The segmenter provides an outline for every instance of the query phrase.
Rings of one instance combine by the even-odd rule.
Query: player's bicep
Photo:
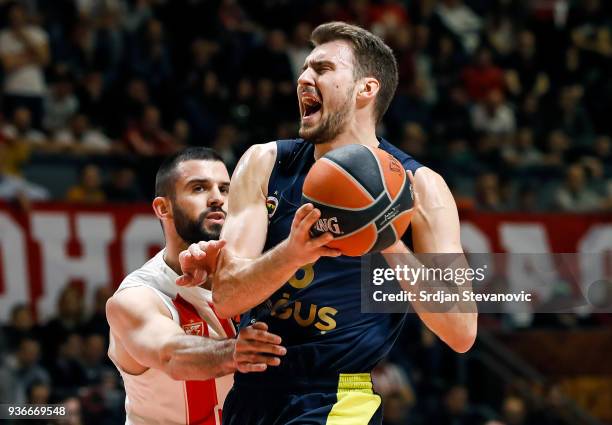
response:
[[[251,258],[258,256],[263,250],[267,233],[267,220],[266,197],[268,180],[276,158],[276,143],[270,143],[262,145],[253,145],[241,158],[232,176],[231,185],[228,201],[228,212],[221,236],[227,243],[225,249],[238,257]]]
[[[151,288],[137,287],[126,289],[114,295],[107,303],[106,312],[111,330],[119,339],[129,354],[141,365],[152,368],[160,368],[162,349],[168,340],[183,333],[179,325],[173,321],[167,308]]]
[[[442,177],[428,168],[422,167],[414,174],[414,190],[418,200],[418,206],[412,218],[413,240],[415,252],[424,253],[456,253],[463,252],[460,239],[460,227],[458,213],[455,201],[450,190]]]

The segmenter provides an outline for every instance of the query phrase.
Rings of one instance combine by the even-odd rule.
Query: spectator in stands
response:
[[[5,173],[18,176],[21,175],[23,165],[27,163],[30,157],[32,149],[32,145],[25,141],[17,138],[5,138],[3,134],[0,134],[0,148],[2,155],[0,155],[1,168],[3,169]]]
[[[493,172],[486,172],[478,176],[476,183],[476,206],[479,210],[488,211],[500,211],[503,209],[499,178],[498,175]]]
[[[237,151],[240,146],[239,132],[234,126],[227,124],[220,127],[216,138],[211,146],[216,152],[220,154],[228,170],[233,170],[238,160]]]
[[[62,405],[66,407],[67,415],[57,420],[57,425],[82,425],[81,403],[79,398],[71,396],[62,401]]]
[[[460,84],[454,84],[450,89],[446,97],[434,107],[433,114],[433,125],[434,135],[443,140],[464,139],[471,139],[474,132],[471,123],[471,115],[469,99],[465,90]]]
[[[83,338],[77,333],[66,332],[57,336],[56,339],[60,343],[58,347],[57,353],[53,358],[49,359],[49,369],[54,385],[54,398],[61,399],[75,395],[87,382],[85,373],[81,365],[83,349]]]
[[[133,125],[139,121],[142,117],[143,113],[147,106],[152,105],[152,101],[149,89],[145,81],[139,78],[131,78],[125,87],[125,94],[121,96],[121,102],[117,105],[112,105],[117,114],[113,119],[122,123],[120,130],[124,130],[124,125],[127,126]],[[117,130],[119,126],[115,125],[113,129]]]
[[[504,159],[505,163],[512,167],[522,168],[540,165],[542,161],[543,154],[534,146],[534,138],[533,131],[529,128],[525,127],[518,130],[511,141],[503,147],[501,152]]]
[[[12,308],[9,323],[3,327],[3,332],[7,349],[12,352],[16,350],[22,340],[27,338],[36,339],[39,337],[39,329],[32,316],[30,308],[27,304],[17,304]]]
[[[546,94],[550,87],[550,80],[546,72],[544,71],[545,67],[540,63],[536,48],[536,42],[534,34],[530,31],[524,30],[519,33],[516,52],[509,57],[507,61],[506,82],[508,90],[513,97],[518,98],[522,98],[527,95],[531,95],[538,98]]]
[[[220,47],[218,43],[198,37],[191,44],[190,64],[187,69],[187,74],[185,78],[185,88],[190,91],[197,90],[197,87],[200,82],[202,77],[205,73],[210,71],[214,72],[218,72],[218,69],[220,60],[219,55]]]
[[[248,132],[253,124],[253,118],[255,91],[253,83],[249,78],[243,78],[238,81],[235,91],[233,94],[232,105],[230,111],[231,120],[241,132]]]
[[[143,110],[140,121],[135,125],[131,126],[128,130],[125,137],[126,142],[130,150],[138,155],[148,157],[169,155],[181,148],[176,142],[173,137],[162,128],[161,118],[159,108],[148,104]]]
[[[98,203],[102,203],[105,199],[105,194],[102,188],[102,179],[100,175],[100,170],[95,164],[88,164],[81,170],[79,183],[69,189],[66,195],[66,200],[70,202],[95,204]]]
[[[385,360],[372,371],[372,381],[376,393],[380,394],[383,400],[383,425],[398,425],[405,424],[408,419],[410,410],[415,404],[415,395],[405,373],[399,366]]]
[[[107,345],[105,336],[96,333],[92,333],[84,336],[84,343],[81,360],[81,366],[83,370],[85,378],[87,384],[91,385],[100,383],[105,372],[114,371],[105,362],[106,357]]]
[[[563,211],[579,213],[599,211],[604,207],[603,200],[593,191],[588,187],[583,166],[579,164],[573,164],[567,169],[564,183],[557,191],[555,195],[555,201],[556,207]]]
[[[502,91],[506,88],[502,69],[493,63],[491,51],[485,47],[481,47],[476,53],[472,64],[466,67],[463,72],[462,78],[469,97],[474,101],[480,101],[485,99],[492,90],[498,90]]]
[[[548,134],[547,151],[542,159],[543,164],[551,166],[562,167],[566,163],[567,153],[571,146],[571,141],[567,135],[561,130],[554,130]]]
[[[182,146],[188,146],[193,144],[191,136],[191,130],[189,124],[186,120],[182,119],[177,119],[174,123],[172,135],[178,144]]]
[[[397,145],[398,147],[412,156],[421,160],[426,156],[427,146],[427,134],[419,124],[411,122],[407,122],[405,125],[401,141]]]
[[[72,78],[65,67],[58,65],[55,71],[55,76],[50,85],[49,93],[45,96],[45,114],[43,124],[45,130],[51,134],[63,128],[67,127],[70,120],[77,112],[79,108],[79,104],[78,99],[74,93]]]
[[[110,139],[100,131],[90,127],[89,118],[84,114],[80,113],[73,116],[70,120],[69,125],[56,132],[54,138],[54,142],[55,148],[75,154],[81,155],[102,154],[107,154],[120,149],[114,146]]]
[[[515,396],[508,396],[504,401],[502,407],[502,415],[505,425],[527,425],[527,418],[528,414],[527,409],[525,402],[522,398]]]
[[[581,104],[581,100],[584,93],[584,88],[579,85],[575,85],[562,88],[559,96],[559,108],[555,113],[553,120],[553,126],[561,129],[570,137],[580,144],[587,145],[591,142],[593,135],[593,129],[592,122],[587,112]]]
[[[94,127],[103,127],[107,131],[114,129],[111,124],[113,116],[116,112],[117,108],[123,109],[117,105],[111,104],[101,71],[91,71],[84,76],[76,90],[79,106],[79,112],[87,116]]]
[[[505,101],[505,97],[502,91],[498,89],[493,89],[487,94],[485,99],[474,106],[472,113],[472,124],[474,129],[483,133],[500,137],[508,137],[515,131],[516,125],[514,112],[507,102]]]
[[[143,199],[143,195],[140,191],[136,182],[134,170],[129,167],[125,166],[111,172],[111,178],[103,187],[104,194],[107,201],[118,202],[135,202]],[[102,311],[104,311],[104,304],[102,304]],[[102,320],[106,325],[106,319]]]
[[[160,104],[165,103],[168,99],[170,92],[173,75],[173,67],[170,59],[170,55],[162,22],[153,18],[148,21],[142,30],[142,34],[136,39],[132,49],[129,62],[133,74],[144,76],[153,95],[159,100]]]
[[[45,79],[43,69],[48,63],[50,58],[47,33],[41,27],[30,24],[25,7],[20,2],[14,1],[7,6],[9,26],[0,32],[0,57],[5,73],[3,94],[4,92],[3,106],[6,115],[12,115],[15,109],[21,106],[26,107],[32,111],[32,120],[35,127],[40,128],[43,115],[43,99],[46,89]]]
[[[499,11],[493,11],[493,13],[489,15],[485,23],[486,27],[486,44],[491,46],[496,56],[501,58],[505,58],[511,54],[516,44],[516,25],[510,14],[503,10]]]
[[[477,425],[482,423],[482,419],[469,402],[469,396],[468,389],[462,385],[452,385],[446,392],[444,396],[443,406],[432,413],[427,420],[427,424],[432,425]]]
[[[49,199],[50,195],[48,191],[44,188],[5,171],[5,164],[3,160],[0,160],[0,200],[13,202],[16,201],[23,210],[27,211],[29,208],[30,201],[36,201]],[[0,158],[4,159],[4,153],[7,148],[4,144],[0,143]]]
[[[439,38],[435,56],[433,57],[432,70],[433,76],[437,85],[437,91],[440,96],[445,96],[457,83],[465,60],[452,38],[448,35],[443,35]],[[441,107],[447,102],[446,97],[439,103]],[[448,97],[453,98],[452,95]]]
[[[442,26],[456,37],[465,51],[470,54],[477,49],[480,43],[480,33],[483,27],[482,19],[476,14],[461,0],[443,0],[439,2],[435,11],[437,19],[441,22]]]
[[[3,127],[2,132],[4,139],[20,141],[33,146],[43,146],[46,142],[46,137],[42,132],[32,127],[32,115],[30,109],[23,107],[16,107],[12,115],[12,121]]]
[[[311,25],[307,22],[302,21],[297,24],[293,30],[291,41],[287,49],[287,54],[290,62],[292,73],[292,77],[291,81],[297,81],[297,79],[301,73],[302,68],[306,58],[311,51],[310,40],[310,35],[312,31]]]
[[[4,403],[9,403],[13,404],[26,403],[28,399],[28,389],[33,383],[40,382],[50,383],[50,378],[48,373],[43,367],[39,365],[40,353],[40,343],[34,339],[24,337],[21,341],[15,355],[4,359],[4,364],[0,366],[0,399]]]
[[[31,383],[27,390],[27,403],[30,404],[41,405],[50,404],[51,390],[50,382],[46,381],[35,381]]]
[[[536,212],[540,210],[538,191],[536,187],[532,184],[524,184],[518,189],[516,211],[524,212],[525,213]]]
[[[106,339],[108,337],[109,327],[106,317],[105,309],[106,301],[112,296],[113,290],[106,286],[101,286],[95,291],[94,298],[94,312],[84,325],[84,331],[87,333],[91,333],[103,335]]]
[[[69,335],[72,335],[81,331],[83,324],[83,297],[81,291],[73,285],[68,284],[59,295],[57,306],[57,315],[44,325],[41,333],[43,345],[45,349],[45,357],[46,363],[49,363],[49,359],[53,358],[56,354],[59,344],[67,340]]]

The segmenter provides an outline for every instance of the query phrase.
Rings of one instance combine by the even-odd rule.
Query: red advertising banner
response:
[[[125,275],[145,263],[164,244],[160,225],[148,204],[130,204],[94,207],[55,203],[35,204],[28,214],[0,203],[0,320],[6,320],[12,306],[18,303],[30,303],[43,321],[54,311],[59,293],[69,282],[83,285],[86,302],[91,303],[96,289],[100,286],[117,286]],[[540,214],[536,215],[483,213],[462,213],[462,241],[466,252],[549,253],[576,252],[602,254],[602,259],[612,252],[612,217],[599,215]],[[606,259],[601,266],[611,263]]]

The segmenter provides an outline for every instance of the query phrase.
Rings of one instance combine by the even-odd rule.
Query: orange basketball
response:
[[[321,217],[311,230],[311,235],[316,236],[328,231],[334,235],[334,239],[328,246],[341,250],[344,255],[357,256],[380,251],[390,246],[400,238],[406,230],[411,220],[413,203],[410,188],[410,184],[402,164],[390,154],[380,149],[357,144],[342,147],[331,151],[315,162],[305,179],[302,195],[302,203],[311,203],[321,211]]]

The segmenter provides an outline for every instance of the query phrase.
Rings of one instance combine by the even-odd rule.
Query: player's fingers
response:
[[[235,360],[238,364],[243,363],[249,363],[253,364],[262,363],[276,365],[280,364],[280,358],[272,356],[269,356],[261,354],[255,354],[250,353],[246,354],[240,354],[235,357]]]
[[[245,341],[245,343],[240,344],[236,344],[236,351],[242,353],[265,353],[272,354],[280,356],[284,356],[287,351],[285,347],[278,345],[258,342],[256,341]]]
[[[218,251],[222,249],[225,246],[226,242],[225,240],[215,240],[211,241],[202,241],[197,244],[200,249],[205,252]]]
[[[321,213],[320,210],[315,208],[304,218],[298,226],[298,230],[299,234],[309,240],[310,238],[309,232],[312,227],[317,221],[320,217]]]
[[[179,262],[183,271],[190,268],[192,265],[192,256],[189,250],[184,250],[180,252],[179,257]]]
[[[250,328],[246,328],[240,332],[238,343],[242,339],[267,343],[279,345],[282,341],[280,336],[261,330]]]
[[[178,286],[191,286],[191,285],[193,281],[192,277],[189,275],[185,274],[183,275],[178,277],[175,282]]]
[[[334,239],[334,235],[329,232],[325,232],[325,233],[310,240],[310,244],[314,246],[315,247],[321,247],[326,245]]]
[[[267,364],[265,363],[259,363],[255,364],[247,363],[239,363],[237,364],[237,368],[241,373],[260,372],[264,372],[267,368]]]
[[[297,227],[304,219],[314,208],[314,206],[310,203],[309,203],[302,205],[296,212],[292,223],[292,227]]]
[[[204,258],[205,258],[206,254],[199,246],[197,243],[194,243],[190,245],[188,249],[191,254],[196,260],[200,260]]]
[[[205,270],[201,268],[196,268],[193,274],[193,284],[195,285],[199,285],[205,282],[207,278],[208,274]]]
[[[321,247],[318,251],[318,255],[320,256],[333,257],[337,257],[342,255],[341,251],[337,249],[325,247]]]
[[[261,330],[266,331],[268,330],[268,325],[264,322],[257,322],[252,325],[252,328]]]

